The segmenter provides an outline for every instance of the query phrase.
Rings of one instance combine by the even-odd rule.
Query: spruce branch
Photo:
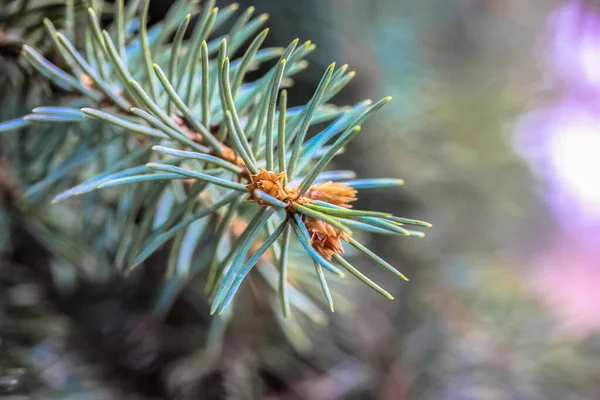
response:
[[[351,208],[361,190],[376,187],[395,187],[404,183],[397,179],[357,179],[350,171],[325,171],[333,159],[358,135],[367,118],[390,101],[389,96],[373,104],[369,100],[350,107],[337,107],[328,103],[355,75],[332,63],[326,70],[310,101],[303,106],[288,108],[286,88],[292,76],[307,66],[304,59],[315,47],[311,42],[292,41],[285,49],[260,49],[269,31],[261,28],[267,18],[264,14],[252,20],[253,7],[241,13],[226,36],[211,39],[214,30],[235,15],[233,5],[220,11],[211,0],[203,6],[179,0],[160,24],[151,28],[147,27],[149,1],[130,3],[126,9],[122,0],[115,2],[114,24],[101,31],[101,11],[90,6],[84,44],[73,43],[73,10],[71,4],[66,11],[68,22],[64,34],[47,25],[51,41],[61,56],[61,63],[53,63],[32,47],[23,46],[22,54],[38,72],[70,94],[60,105],[37,107],[30,114],[0,124],[1,138],[8,137],[9,131],[33,129],[42,124],[59,128],[75,143],[55,142],[50,152],[65,155],[59,165],[25,193],[24,203],[36,196],[54,202],[74,201],[73,197],[101,189],[97,198],[105,209],[122,214],[118,221],[98,223],[108,239],[102,244],[114,250],[111,266],[120,271],[131,271],[172,239],[166,278],[177,283],[159,301],[166,305],[199,272],[209,270],[207,289],[212,299],[211,313],[224,313],[247,275],[258,265],[279,271],[279,279],[272,283],[278,291],[284,316],[289,315],[291,306],[302,308],[289,293],[295,287],[288,279],[291,264],[306,274],[306,259],[312,260],[320,285],[333,312],[333,298],[327,282],[328,274],[343,276],[344,269],[387,298],[393,297],[342,258],[344,242],[401,278],[406,277],[352,237],[354,229],[404,236],[423,236],[421,232],[409,230],[405,226],[429,227],[426,222]],[[256,81],[245,82],[246,72],[274,59],[278,59],[267,73]],[[329,125],[308,140],[309,130],[321,122]],[[74,175],[80,183],[64,190],[67,175]],[[192,18],[198,18],[189,39],[184,38]],[[304,260],[290,256],[293,248],[304,250]],[[239,59],[234,56],[247,41],[251,44]],[[213,249],[206,252],[198,251],[205,243]],[[131,28],[140,16],[139,30]]]

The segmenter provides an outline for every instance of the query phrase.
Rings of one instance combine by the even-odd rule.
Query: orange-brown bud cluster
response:
[[[348,241],[348,235],[344,232],[325,222],[306,216],[305,220],[310,236],[313,248],[329,261],[334,254],[343,252],[343,248],[340,240]],[[312,186],[305,196],[311,200],[317,200],[346,208],[352,207],[349,203],[356,200],[356,190],[344,183],[340,183],[328,181]]]
[[[340,183],[329,181],[311,186],[306,195],[308,198],[325,202],[335,205],[347,208],[352,208],[348,203],[355,201],[357,191],[351,187],[344,183]]]
[[[352,206],[347,204],[356,200],[356,190],[346,184],[329,181],[312,186],[303,197],[296,188],[290,189],[284,185],[285,172],[277,173],[260,169],[258,174],[249,176],[251,183],[246,186],[250,193],[247,201],[256,202],[262,206],[269,206],[269,204],[254,195],[254,191],[258,189],[276,199],[285,203],[290,206],[294,203],[309,203],[316,200],[347,208]],[[309,234],[312,246],[316,251],[329,261],[334,254],[343,252],[342,240],[348,241],[348,235],[344,232],[325,222],[308,216],[303,216]]]
[[[262,206],[266,206],[269,205],[262,200],[257,198],[253,194],[254,190],[259,189],[274,198],[288,204],[298,200],[300,196],[297,189],[290,189],[284,185],[285,172],[277,173],[271,172],[260,168],[258,174],[250,176],[251,183],[245,187],[250,191],[250,195],[246,201],[257,202]]]
[[[313,248],[320,254],[328,260],[336,253],[343,253],[343,248],[340,239],[348,241],[348,235],[344,232],[323,221],[311,217],[305,216],[305,221],[310,237]]]

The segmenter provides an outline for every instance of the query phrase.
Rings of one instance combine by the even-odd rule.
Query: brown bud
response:
[[[332,255],[338,253],[343,253],[343,248],[340,239],[348,241],[348,237],[346,233],[323,221],[310,217],[305,216],[305,221],[310,237],[313,248],[320,254],[328,260],[331,260]]]
[[[347,208],[351,207],[348,203],[355,201],[357,191],[351,187],[344,183],[328,181],[313,186],[309,189],[306,196],[311,199],[326,202],[335,205]]]
[[[262,206],[267,206],[268,204],[254,196],[253,192],[257,189],[262,191],[274,198],[288,204],[298,199],[299,195],[297,189],[293,189],[287,188],[284,184],[285,172],[277,173],[261,169],[260,168],[258,174],[250,176],[251,183],[245,187],[250,191],[250,195],[246,201],[257,202]]]

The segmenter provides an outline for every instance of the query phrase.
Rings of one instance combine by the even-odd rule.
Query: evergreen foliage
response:
[[[149,1],[116,1],[112,9],[93,0],[88,4],[73,0],[55,4],[40,2],[44,15],[45,40],[34,26],[21,23],[19,32],[30,38],[20,52],[30,67],[46,78],[52,94],[24,116],[0,123],[1,152],[17,181],[29,186],[15,188],[18,208],[26,217],[26,229],[52,253],[55,263],[75,276],[102,278],[140,268],[160,249],[168,252],[162,288],[156,299],[156,313],[164,314],[185,286],[202,284],[212,303],[211,313],[224,313],[229,307],[246,276],[254,270],[272,290],[265,295],[280,301],[269,301],[277,315],[288,315],[292,307],[314,318],[314,307],[303,292],[317,281],[332,311],[335,305],[327,282],[350,273],[387,298],[393,297],[357,269],[342,254],[346,245],[405,280],[401,273],[354,238],[353,231],[420,237],[424,234],[409,227],[429,227],[427,223],[384,213],[351,208],[361,191],[379,187],[395,187],[404,183],[398,179],[357,179],[353,172],[327,169],[333,160],[358,133],[369,116],[389,102],[390,98],[340,108],[329,102],[355,76],[345,66],[329,65],[308,104],[294,107],[287,106],[287,93],[294,75],[308,66],[305,59],[316,45],[295,40],[284,48],[260,48],[268,33],[265,15],[254,16],[253,7],[239,13],[235,4],[219,10],[213,0],[201,5],[185,0],[176,1],[164,20],[153,26],[148,25]],[[10,3],[11,17],[35,20],[37,10],[35,1]],[[268,72],[256,80],[247,79],[248,73],[264,65],[272,65]],[[231,25],[225,36],[214,36],[219,27]],[[106,16],[112,22],[104,28]]]

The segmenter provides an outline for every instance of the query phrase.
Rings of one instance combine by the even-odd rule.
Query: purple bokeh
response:
[[[530,112],[519,121],[516,134],[516,149],[530,162],[532,170],[540,179],[540,195],[549,206],[559,228],[542,251],[534,260],[533,283],[543,299],[557,314],[564,326],[578,335],[600,331],[600,293],[597,289],[600,285],[600,12],[578,0],[569,0],[558,8],[549,18],[545,46],[545,68],[550,73],[555,91],[558,95],[542,108]]]
[[[543,182],[542,195],[548,202],[558,221],[564,229],[573,233],[585,234],[596,244],[600,244],[600,174],[600,14],[594,9],[584,6],[583,1],[573,0],[567,2],[551,15],[548,25],[546,51],[546,59],[559,95],[549,106],[533,111],[520,120],[517,130],[517,150],[530,161],[533,170]]]

